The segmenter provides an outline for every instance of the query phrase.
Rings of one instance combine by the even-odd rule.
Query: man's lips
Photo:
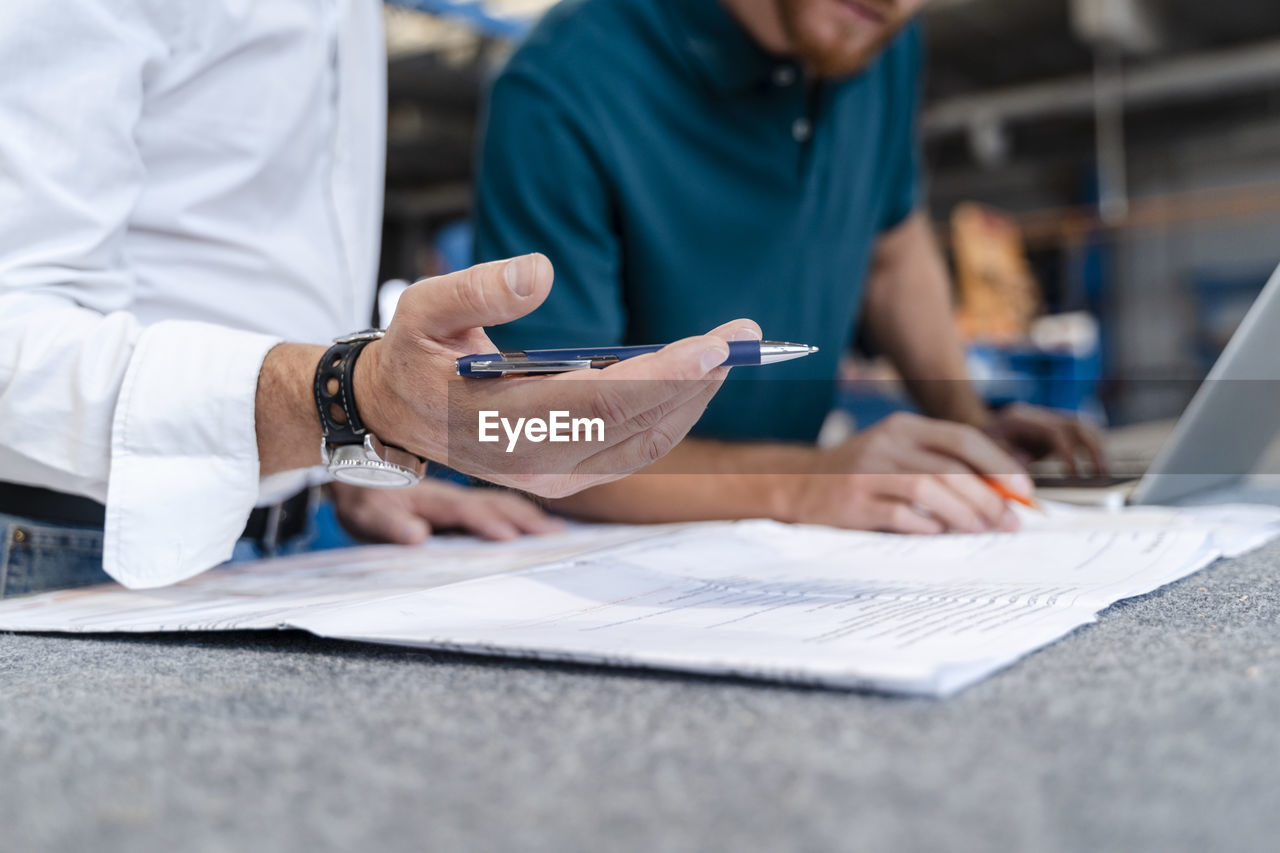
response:
[[[884,11],[873,5],[859,0],[838,0],[842,5],[856,15],[873,23],[880,24],[885,23],[887,15]]]

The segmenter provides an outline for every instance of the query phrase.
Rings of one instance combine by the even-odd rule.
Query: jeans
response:
[[[79,587],[112,581],[102,568],[103,531],[98,528],[56,524],[0,513],[0,599],[30,593]],[[254,540],[242,539],[237,542],[230,562],[240,562],[271,556],[281,556],[310,550],[316,528],[314,512],[304,533],[278,545],[270,554]]]

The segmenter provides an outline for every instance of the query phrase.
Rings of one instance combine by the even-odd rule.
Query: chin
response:
[[[797,51],[798,58],[815,74],[822,77],[844,77],[854,75],[864,70],[880,52],[884,44],[889,40],[885,37],[872,46],[860,47],[853,49],[845,43],[802,45]]]
[[[867,67],[907,22],[907,17],[898,13],[887,13],[883,21],[873,21],[851,12],[842,0],[783,0],[781,6],[784,25],[794,46],[797,57],[815,73],[827,77],[849,76],[858,73]]]

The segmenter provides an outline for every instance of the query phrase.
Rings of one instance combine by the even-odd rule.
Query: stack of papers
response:
[[[497,544],[464,539],[437,540],[421,548],[368,547],[223,567],[173,587],[139,592],[106,586],[0,601],[0,631],[135,632],[296,628],[326,637],[519,657],[665,669],[934,696],[951,694],[1089,622],[1106,606],[1184,577],[1222,556],[1235,556],[1280,535],[1280,508],[1250,506],[1103,511],[1051,506],[1047,515],[1028,514],[1022,533],[908,537],[755,521],[653,526],[581,526],[557,535]]]

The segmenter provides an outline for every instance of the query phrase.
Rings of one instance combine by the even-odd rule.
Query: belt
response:
[[[41,522],[100,528],[105,526],[105,506],[90,498],[67,494],[43,488],[0,481],[0,512]],[[307,488],[277,504],[256,508],[251,512],[242,537],[255,541],[260,547],[269,552],[278,545],[303,533],[308,525],[314,489]]]

